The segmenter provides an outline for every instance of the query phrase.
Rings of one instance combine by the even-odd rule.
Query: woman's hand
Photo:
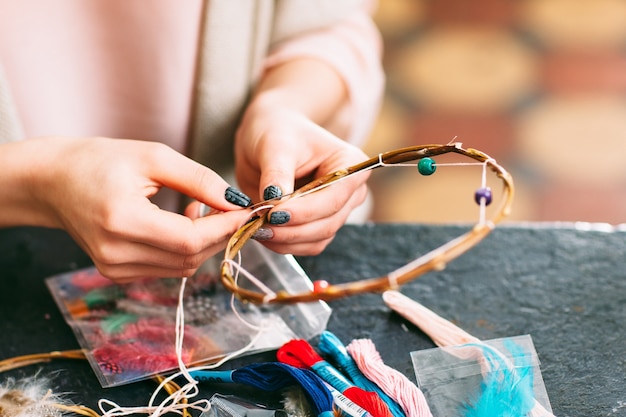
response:
[[[228,184],[214,172],[159,143],[105,138],[84,138],[70,139],[53,137],[27,140],[2,146],[0,159],[7,172],[15,174],[10,178],[0,181],[0,185],[6,186],[0,194],[4,202],[0,208],[0,225],[33,225],[65,229],[92,259],[102,274],[118,282],[147,277],[175,277],[190,276],[208,258],[223,248],[227,239],[249,216],[249,210],[237,210],[237,205],[228,202],[226,198],[232,195]],[[149,200],[162,187],[170,187],[224,213],[203,217],[181,215],[161,210]],[[244,197],[239,200],[240,205],[247,203]]]
[[[249,107],[237,133],[235,150],[237,179],[242,191],[259,201],[274,197],[278,189],[284,195],[312,180],[363,161],[367,158],[362,151],[331,134],[298,111],[283,107],[270,100],[259,100]],[[340,227],[344,224],[351,211],[363,202],[367,194],[366,181],[368,173],[361,173],[341,181],[320,191],[282,203],[271,211],[270,224],[257,234],[266,246],[274,251],[299,255],[312,255],[320,253],[331,241]]]

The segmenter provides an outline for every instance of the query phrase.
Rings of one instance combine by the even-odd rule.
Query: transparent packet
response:
[[[500,404],[507,409],[516,405],[525,411],[525,416],[533,409],[533,416],[552,416],[551,407],[539,367],[540,362],[530,335],[515,336],[462,345],[421,350],[410,353],[418,385],[424,394],[434,417],[464,416],[470,409],[480,407],[485,410],[486,404],[496,403],[495,398],[504,399]],[[488,408],[488,415],[493,415],[493,409]],[[498,391],[500,395],[488,395]]]
[[[262,404],[255,403],[235,395],[225,395],[217,393],[210,398],[209,402],[211,406],[209,410],[203,412],[199,417],[287,417],[287,413],[283,410],[275,409],[270,408]]]
[[[56,302],[74,333],[102,386],[107,387],[122,385],[178,369],[175,351],[175,322],[181,278],[150,279],[119,285],[101,276],[95,268],[91,267],[54,276],[45,280]],[[240,356],[275,349],[293,338],[312,339],[325,329],[331,313],[330,307],[325,302],[301,303],[293,305],[258,306],[233,300],[232,294],[224,288],[219,280],[221,258],[217,256],[207,261],[187,283],[184,296],[185,332],[183,347],[183,359],[187,365],[208,364],[245,347],[256,337],[254,345]],[[273,291],[283,290],[297,292],[311,291],[313,285],[293,256],[277,254],[252,241],[241,250],[245,268]],[[242,323],[241,318],[252,325],[263,327],[262,332]],[[236,306],[237,314],[232,311],[231,302]],[[247,285],[243,276],[239,285]]]

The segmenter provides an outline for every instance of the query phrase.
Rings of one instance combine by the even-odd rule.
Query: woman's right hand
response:
[[[97,138],[70,138],[47,137],[0,145],[0,226],[32,225],[65,229],[90,257],[103,275],[118,282],[148,277],[180,277],[192,275],[203,262],[223,248],[228,237],[248,219],[249,211],[239,209],[247,203],[245,196],[232,195],[233,189],[216,173],[160,143],[119,139]],[[160,209],[149,200],[162,186],[174,189],[215,209],[216,214],[205,216],[184,216]],[[239,206],[228,201],[238,201]]]

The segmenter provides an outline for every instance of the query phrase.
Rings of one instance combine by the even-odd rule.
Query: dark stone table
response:
[[[626,416],[626,235],[625,231],[581,228],[570,225],[512,225],[499,228],[469,252],[450,263],[445,270],[427,274],[400,290],[482,340],[530,334],[540,359],[543,378],[555,416]],[[49,230],[20,228],[0,230],[0,359],[26,354],[79,348],[77,342],[44,284],[44,277],[90,265],[90,259],[62,232]],[[322,255],[298,259],[311,278],[339,282],[380,275],[404,264],[418,255],[460,234],[462,226],[384,225],[345,226]],[[346,343],[355,338],[372,338],[386,363],[415,380],[409,352],[435,346],[424,334],[386,307],[379,294],[369,294],[329,303],[334,310],[327,327]],[[95,408],[98,399],[105,397],[128,405],[144,405],[155,386],[151,380],[114,388],[102,389],[86,361],[60,360],[47,364],[28,367],[0,374],[0,382],[9,377],[19,378],[35,374],[52,375],[55,388],[77,402]],[[273,351],[235,360],[233,366],[252,361],[274,360]]]

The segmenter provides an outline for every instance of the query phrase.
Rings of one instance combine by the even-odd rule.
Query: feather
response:
[[[45,378],[30,377],[19,381],[9,377],[6,382],[0,386],[0,416],[5,417],[59,417],[63,414],[56,405],[64,403],[59,396],[52,393],[47,387],[49,381]]]
[[[464,417],[522,417],[528,415],[535,404],[533,392],[533,377],[531,363],[521,347],[511,340],[506,340],[506,346],[514,359],[513,363],[507,360],[499,351],[483,343],[464,345],[479,347],[483,352],[487,367],[481,386],[480,392],[464,406],[465,410]]]
[[[283,396],[283,408],[288,417],[314,417],[314,415],[304,392],[302,388],[298,386],[292,386],[283,390],[282,394]]]

